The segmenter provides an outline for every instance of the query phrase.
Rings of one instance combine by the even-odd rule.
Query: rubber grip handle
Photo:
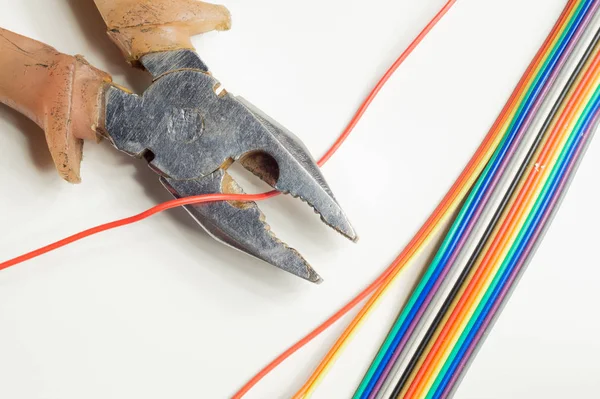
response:
[[[229,11],[223,6],[205,3],[197,0],[94,0],[108,28],[108,34],[121,50],[128,61],[134,64],[144,55],[150,53],[182,49],[193,49],[190,36],[215,30],[228,30],[231,26],[231,17]]]
[[[83,139],[96,139],[96,129],[103,113],[104,90],[111,81],[110,76],[91,66],[80,56],[75,57],[62,54],[53,48],[37,41],[0,28],[0,101],[30,118],[44,130],[49,148],[57,170],[64,179],[72,183],[80,182],[80,166],[82,155]]]

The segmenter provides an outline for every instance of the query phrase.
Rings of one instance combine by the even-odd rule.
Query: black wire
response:
[[[523,265],[516,275],[512,285],[509,288],[506,295],[500,304],[497,310],[492,317],[487,327],[464,366],[461,369],[456,380],[452,386],[447,397],[450,399],[454,396],[460,384],[471,365],[504,309],[518,285],[526,270],[530,264],[536,252],[542,243],[544,238],[560,208],[561,204],[565,198],[588,149],[598,129],[598,122],[589,130],[589,134],[579,156],[574,165],[571,173],[565,183],[563,190],[558,198],[555,206],[552,210],[546,223],[541,230],[537,240],[532,248]]]
[[[438,327],[473,269],[478,258],[483,250],[496,227],[510,200],[517,188],[521,179],[527,170],[530,163],[539,148],[551,125],[567,96],[600,40],[600,30],[596,32],[593,40],[588,47],[583,57],[578,64],[551,110],[535,140],[532,146],[528,152],[500,205],[465,267],[444,303],[417,349],[398,383],[396,385],[390,398],[395,398],[399,396],[405,385],[410,375],[411,375]]]

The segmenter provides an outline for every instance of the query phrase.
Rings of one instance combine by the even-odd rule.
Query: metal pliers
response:
[[[105,138],[118,149],[134,157],[145,159],[167,189],[178,198],[214,193],[242,193],[241,189],[226,171],[235,160],[277,190],[301,199],[313,207],[325,223],[353,241],[358,237],[331,191],[312,156],[299,139],[249,102],[224,90],[194,49],[189,38],[191,34],[230,28],[230,15],[226,8],[193,0],[94,0],[108,27],[108,33],[132,65],[144,68],[152,75],[153,83],[140,97],[113,83],[109,75],[91,66],[80,56],[73,57],[62,54],[48,46],[0,28],[0,101],[24,113],[44,129],[53,158],[60,173],[67,181],[78,182],[83,140]],[[185,207],[191,216],[216,239],[239,250],[312,282],[322,281],[318,275],[298,252],[277,239],[268,226],[262,213],[255,203],[216,202]]]

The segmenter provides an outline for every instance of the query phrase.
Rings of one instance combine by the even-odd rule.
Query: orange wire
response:
[[[569,0],[569,2],[565,8],[559,19],[557,21],[549,35],[532,61],[528,69],[525,73],[519,85],[523,84],[531,79],[532,75],[535,71],[535,66],[541,62],[542,62],[544,56],[556,38],[559,32],[560,28],[567,18],[574,7],[577,0]],[[415,378],[414,373],[409,382],[409,386]],[[404,393],[399,396],[404,397]],[[408,386],[405,388],[407,389],[410,387]]]
[[[267,375],[284,361],[327,329],[354,308],[376,290],[389,276],[395,272],[395,266],[404,258],[412,255],[421,242],[425,240],[434,227],[456,197],[470,174],[485,152],[487,145],[492,141],[493,137],[490,133],[450,191],[422,227],[409,244],[389,267],[373,282],[341,309],[310,333],[288,349],[266,366],[240,389],[231,399],[240,399]],[[342,134],[327,153],[320,159],[319,164],[327,162],[347,138],[376,96],[393,74],[456,2],[458,0],[449,0],[410,44],[383,76],[361,106]]]
[[[424,236],[421,229],[408,246],[392,264],[386,272],[386,277],[372,290],[377,290],[368,302],[354,318],[322,360],[320,364],[300,390],[294,395],[292,399],[301,399],[307,392],[311,385],[325,369],[338,350],[345,342],[347,338],[366,315],[381,292],[385,290],[386,286],[392,283],[394,278],[407,263],[432,230],[431,228]],[[534,72],[535,68],[550,45],[560,26],[558,21],[548,38],[530,64],[498,118],[490,130],[488,135],[459,179],[464,184],[466,177],[471,174],[474,166],[480,162],[474,161],[477,156],[486,152],[486,148],[492,141],[493,136],[498,134],[499,127],[504,123],[510,111],[515,105],[517,100],[526,88],[526,83]],[[446,197],[438,207],[437,211],[442,205],[453,203]],[[455,184],[451,191],[457,192],[461,189]],[[355,306],[366,297],[357,297]],[[435,215],[435,211],[428,221]],[[574,0],[570,0],[573,5]],[[367,290],[371,289],[370,285]]]
[[[535,66],[542,61],[542,57],[546,54],[549,48],[552,44],[556,38],[559,32],[560,28],[563,24],[576,4],[576,0],[570,0],[560,17],[554,26],[551,32],[532,61],[528,69],[525,73],[520,84],[520,85],[525,83],[531,79],[532,74],[535,70]],[[409,380],[411,385],[415,378],[414,376]],[[404,397],[404,393],[399,396]],[[408,389],[409,385],[405,388]]]
[[[544,54],[551,42],[549,38],[535,56],[490,131],[457,180],[441,202],[407,246],[388,268],[372,283],[345,306],[309,334],[283,353],[268,365],[233,396],[233,399],[240,399],[255,385],[271,371],[285,360],[336,322],[365,299],[384,283],[387,279],[398,271],[400,263],[403,259],[412,255],[417,247],[424,241],[440,218],[447,210],[456,197],[489,147],[494,138],[496,131],[514,104],[519,95],[523,91],[528,80],[536,65]],[[553,33],[559,27],[555,26]]]
[[[521,216],[525,210],[525,206],[529,203],[537,186],[536,184],[542,175],[532,168],[524,185],[514,203],[516,204],[507,215],[504,223],[496,235],[495,239],[464,293],[430,351],[405,396],[406,399],[413,398],[418,393],[422,391],[429,375],[433,372],[433,368],[445,351],[441,350],[451,342],[447,338],[455,335],[460,325],[460,317],[464,317],[464,310],[472,307],[477,295],[492,269],[493,265],[497,263],[502,251],[512,234],[508,234],[516,229]],[[578,106],[584,99],[585,95],[593,85],[594,79],[600,71],[600,53],[598,53],[582,81],[576,90],[560,118],[557,122],[551,134],[550,139],[539,156],[537,163],[546,165],[550,156],[557,151],[561,136],[560,132],[565,131]]]

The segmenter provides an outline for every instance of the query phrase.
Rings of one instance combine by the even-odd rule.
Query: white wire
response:
[[[517,150],[510,161],[505,173],[504,173],[452,267],[411,336],[375,399],[391,398],[393,391],[400,380],[409,363],[450,293],[482,237],[508,190],[527,154],[534,144],[535,140],[550,112],[593,39],[596,32],[600,27],[600,13],[596,12],[589,24],[559,73],[545,97],[534,119],[525,133]]]
[[[447,399],[452,399],[456,393],[459,386],[471,365],[505,307],[536,252],[543,241],[544,237],[552,223],[567,193],[593,139],[597,132],[600,125],[600,119],[597,119],[589,131],[589,135],[579,156],[575,161],[574,166],[571,172],[568,176],[563,189],[560,191],[558,199],[540,233],[532,249],[508,290],[506,295],[493,315],[490,322],[477,343],[474,349],[448,394]]]

